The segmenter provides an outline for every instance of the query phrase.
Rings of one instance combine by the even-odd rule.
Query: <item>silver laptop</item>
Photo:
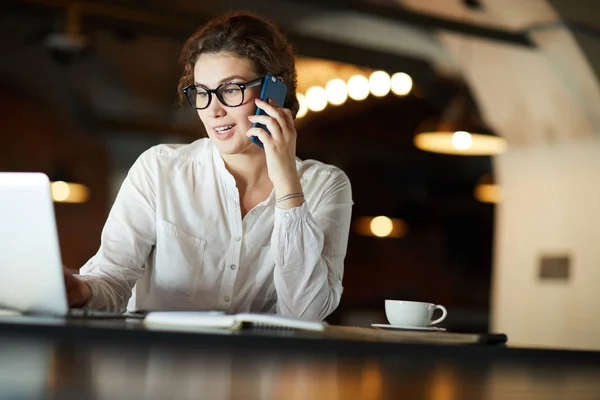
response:
[[[61,316],[119,316],[114,313],[90,312],[86,310],[69,310],[63,275],[63,270],[49,178],[43,173],[0,173],[0,307],[27,313],[42,314]]]

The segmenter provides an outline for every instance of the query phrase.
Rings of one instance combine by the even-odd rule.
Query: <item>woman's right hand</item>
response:
[[[64,267],[63,268],[63,272],[68,302],[70,308],[80,308],[86,305],[91,298],[92,294],[90,285],[86,282],[80,279],[70,270]]]

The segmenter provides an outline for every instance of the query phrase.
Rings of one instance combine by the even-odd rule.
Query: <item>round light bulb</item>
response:
[[[52,197],[54,201],[62,202],[68,199],[70,194],[70,189],[69,184],[63,181],[56,181],[51,184]]]
[[[307,90],[305,97],[306,101],[307,108],[312,111],[322,111],[326,107],[327,103],[327,96],[325,90],[321,87],[317,86],[313,86]]]
[[[461,150],[465,150],[469,149],[472,145],[472,138],[471,134],[465,131],[456,131],[452,136],[452,144],[456,149]]]
[[[365,77],[361,75],[353,75],[348,81],[348,94],[350,98],[357,101],[366,99],[369,94],[369,80]]]
[[[301,93],[297,93],[297,99],[299,103],[299,108],[298,112],[296,116],[297,119],[304,117],[307,114],[308,110],[306,103],[306,99],[305,95]]]
[[[407,95],[411,91],[413,84],[412,78],[407,73],[399,72],[392,75],[391,80],[391,89],[394,94],[401,96]]]
[[[384,71],[375,71],[370,75],[369,79],[369,83],[370,91],[373,95],[377,97],[381,97],[386,96],[389,92],[391,88],[391,79],[388,73]]]
[[[475,197],[478,201],[488,203],[499,203],[501,199],[501,190],[499,185],[495,184],[478,184],[475,189],[474,194]]]
[[[333,79],[327,83],[325,89],[328,101],[333,105],[339,105],[343,104],[346,100],[348,96],[348,91],[347,87],[346,82],[340,79]]]
[[[380,237],[384,237],[389,236],[393,229],[393,223],[391,219],[385,216],[374,217],[371,221],[370,226],[371,231],[375,236]]]

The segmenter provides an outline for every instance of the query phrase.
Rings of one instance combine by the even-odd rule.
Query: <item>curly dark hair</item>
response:
[[[282,78],[288,89],[284,107],[290,109],[294,119],[299,109],[299,104],[296,96],[297,76],[292,48],[283,32],[272,22],[258,15],[244,11],[238,11],[210,21],[196,31],[184,44],[179,61],[184,67],[178,86],[178,92],[180,105],[186,101],[182,92],[183,88],[193,83],[193,76],[194,66],[200,55],[208,53],[230,52],[250,61],[256,73],[260,75],[271,74]]]

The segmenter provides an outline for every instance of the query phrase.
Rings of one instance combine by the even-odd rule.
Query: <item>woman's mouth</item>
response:
[[[225,126],[215,127],[213,129],[217,138],[222,140],[227,139],[232,136],[235,130],[235,125],[223,125]]]

